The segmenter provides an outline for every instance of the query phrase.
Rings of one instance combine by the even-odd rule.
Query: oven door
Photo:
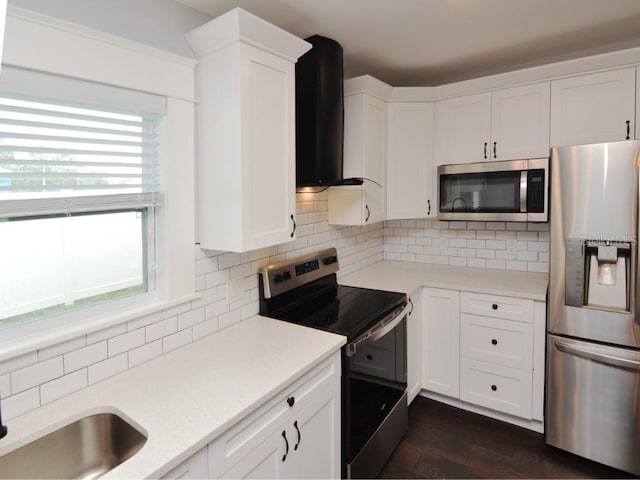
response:
[[[400,310],[393,313],[373,329],[345,347],[344,364],[344,409],[343,426],[345,433],[343,440],[347,471],[342,474],[348,478],[375,478],[378,474],[406,432],[408,423],[407,401],[406,324],[406,306]]]

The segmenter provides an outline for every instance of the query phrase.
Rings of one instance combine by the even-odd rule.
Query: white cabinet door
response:
[[[210,476],[218,478],[339,478],[341,465],[341,359],[339,351],[330,358],[286,388],[256,411],[227,431],[208,445],[208,461]]]
[[[242,458],[242,460],[223,474],[220,478],[239,479],[267,479],[290,478],[288,471],[291,465],[286,463],[286,457],[284,457],[286,450],[285,430],[283,428],[281,435],[273,435],[267,438]]]
[[[195,72],[197,104],[198,193],[199,223],[198,241],[203,249],[243,252],[283,243],[294,239],[295,191],[295,64],[290,55],[300,55],[309,48],[309,44],[243,11],[234,10],[187,34],[187,39],[197,55],[198,65]],[[260,45],[258,41],[245,42],[245,32],[251,40],[252,28],[282,37],[276,45]],[[278,55],[280,48],[290,50],[287,55]],[[237,33],[237,25],[249,31]],[[258,38],[269,38],[266,33]]]
[[[166,474],[161,478],[168,479],[204,479],[209,478],[208,466],[207,447],[204,447],[199,451]]]
[[[329,189],[328,204],[328,223],[340,225],[367,225],[385,220],[385,196],[384,187],[386,148],[386,102],[368,93],[357,93],[345,97],[344,112],[344,157],[343,174],[344,178],[365,178],[365,183],[359,187],[333,187]]]
[[[457,398],[459,397],[459,374],[460,356],[459,341],[460,333],[459,292],[448,290],[432,288],[424,288],[422,294],[422,301],[423,305],[422,318],[422,388],[434,392]]]
[[[551,83],[551,146],[597,143],[623,140],[633,138],[635,114],[635,102],[636,68],[629,68],[556,80]]]
[[[407,319],[407,377],[408,403],[410,404],[419,393],[422,387],[422,292],[418,291],[411,296],[410,300],[412,307]]]
[[[428,218],[436,216],[433,152],[434,104],[430,102],[393,102],[388,104],[388,123],[387,176],[385,185],[386,195],[386,219],[401,219]]]
[[[535,84],[499,90],[492,92],[490,160],[504,160],[549,157],[550,93],[550,82]]]
[[[291,458],[286,460],[292,463],[292,478],[319,479],[339,478],[341,471],[341,462],[340,437],[341,433],[340,416],[340,397],[335,395],[333,388],[329,386],[316,394],[297,411],[292,414],[292,418],[287,429],[290,434],[289,445]]]
[[[482,93],[440,101],[436,105],[436,146],[435,165],[477,162],[489,160],[490,119],[491,93]]]

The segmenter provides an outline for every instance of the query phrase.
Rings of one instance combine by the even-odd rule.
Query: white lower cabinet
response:
[[[428,288],[423,288],[422,349],[422,387],[427,395],[475,411],[541,431],[543,416],[545,303],[528,299]]]
[[[340,428],[340,354],[336,353],[333,357],[293,384],[253,413],[208,445],[209,478],[339,478],[341,457]]]
[[[457,398],[459,397],[459,346],[460,328],[459,301],[460,295],[458,291],[433,288],[424,288],[422,295],[423,310],[422,315],[422,345],[423,349],[422,362],[422,388],[430,391]]]
[[[408,403],[411,403],[421,390],[422,377],[422,293],[419,289],[409,297],[412,308],[408,315],[406,328],[407,346],[407,379]]]

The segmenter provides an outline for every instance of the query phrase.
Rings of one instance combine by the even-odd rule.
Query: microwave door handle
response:
[[[528,171],[523,169],[520,173],[520,213],[527,213],[527,189]]]
[[[390,314],[385,319],[380,322],[379,326],[372,330],[365,333],[352,342],[346,345],[346,354],[349,358],[356,353],[358,346],[363,346],[373,342],[381,338],[392,330],[397,327],[399,323],[403,320],[406,315],[410,305],[406,303],[401,307],[400,307]]]

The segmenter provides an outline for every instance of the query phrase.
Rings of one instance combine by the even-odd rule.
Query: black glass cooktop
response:
[[[261,301],[260,314],[266,316],[320,329],[347,336],[348,341],[352,341],[372,326],[383,317],[406,302],[406,295],[401,293],[338,285],[334,282],[336,276],[332,275],[308,284],[274,298]]]

